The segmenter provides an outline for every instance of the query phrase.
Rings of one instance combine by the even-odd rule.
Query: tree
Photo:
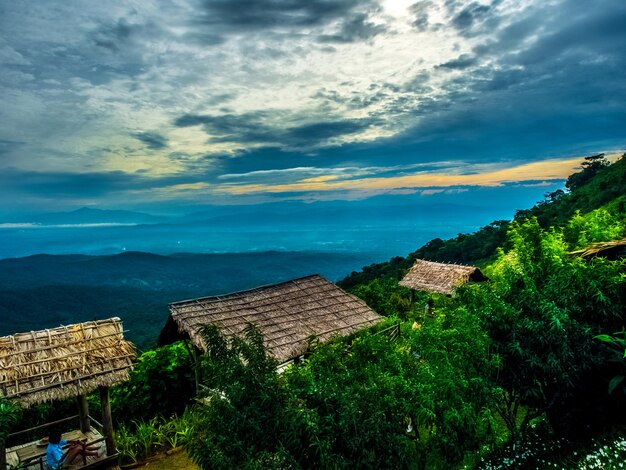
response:
[[[208,387],[202,398],[203,405],[198,408],[202,425],[196,428],[189,451],[194,461],[203,469],[258,468],[286,468],[297,467],[283,447],[283,437],[292,426],[288,406],[288,394],[276,372],[277,362],[269,356],[264,348],[261,333],[253,326],[249,324],[242,337],[234,337],[229,343],[214,325],[203,328],[202,334],[207,348],[201,362],[200,373],[202,383]]]
[[[599,259],[589,262],[567,254],[568,247],[559,231],[543,231],[535,218],[520,222],[513,222],[508,238],[513,248],[508,252],[501,252],[488,274],[493,282],[489,285],[476,286],[475,291],[468,291],[465,300],[482,318],[501,360],[498,379],[503,391],[498,407],[500,413],[514,436],[525,429],[532,418],[545,412],[555,428],[567,422],[567,417],[572,411],[571,398],[590,388],[588,374],[604,362],[603,352],[594,346],[593,333],[623,321],[624,303],[623,280],[620,265]],[[517,424],[518,413],[523,405],[527,410],[519,428]]]
[[[584,162],[581,164],[582,170],[569,176],[565,185],[570,191],[572,191],[586,184],[602,169],[609,166],[610,162],[605,157],[604,152],[599,154],[590,156],[584,158]]]

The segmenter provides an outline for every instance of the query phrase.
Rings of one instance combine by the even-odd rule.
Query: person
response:
[[[78,456],[83,456],[83,460],[88,456],[98,456],[98,449],[84,442],[78,441],[68,441],[63,439],[60,431],[52,431],[49,435],[49,441],[46,452],[46,462],[50,470],[60,470],[66,464],[71,465]],[[70,445],[65,451],[63,449],[65,445]]]

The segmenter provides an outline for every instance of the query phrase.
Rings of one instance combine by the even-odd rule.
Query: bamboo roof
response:
[[[616,258],[621,255],[622,257],[626,251],[626,238],[622,238],[624,239],[605,242],[592,243],[587,247],[583,249],[571,252],[570,255],[577,255],[582,257],[601,256],[605,256],[609,258]]]
[[[168,322],[174,322],[181,336],[190,338],[194,345],[203,350],[205,346],[199,331],[204,325],[217,325],[226,337],[240,335],[249,322],[253,324],[263,333],[266,349],[280,362],[285,362],[306,352],[309,338],[313,335],[322,342],[334,335],[346,336],[384,320],[381,316],[368,307],[363,301],[345,291],[317,274],[277,284],[222,296],[215,296],[173,303],[170,307],[171,316]]]
[[[93,321],[0,337],[0,394],[25,406],[48,401],[67,399],[88,393],[101,386],[112,386],[127,380],[136,353],[132,344],[124,339],[121,319],[112,318],[107,320]]]
[[[477,267],[452,264],[439,263],[417,259],[413,265],[399,284],[415,290],[452,295],[457,288],[470,281],[479,282],[483,281],[487,279]]]

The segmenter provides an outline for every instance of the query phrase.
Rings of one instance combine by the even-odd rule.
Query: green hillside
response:
[[[544,200],[539,202],[531,209],[517,211],[514,220],[518,222],[535,216],[543,228],[562,226],[578,211],[585,213],[603,207],[611,213],[626,215],[626,157],[610,165],[604,158],[588,157],[594,160],[584,161],[581,172],[571,175],[566,184],[572,190],[568,192],[561,190],[546,194]],[[406,257],[394,257],[389,262],[373,264],[365,267],[359,272],[353,273],[337,283],[344,288],[352,288],[360,284],[365,284],[382,276],[399,280],[416,259],[474,265],[482,265],[493,258],[498,248],[507,246],[506,237],[511,221],[497,220],[471,234],[460,234],[454,238],[446,240],[435,238]]]

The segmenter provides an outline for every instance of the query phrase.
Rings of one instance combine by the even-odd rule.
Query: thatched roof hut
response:
[[[204,351],[205,347],[199,331],[204,325],[217,325],[227,337],[240,335],[249,323],[254,324],[263,335],[266,348],[280,362],[286,362],[306,352],[309,338],[314,335],[321,342],[335,335],[346,336],[384,320],[381,316],[368,307],[363,301],[341,289],[331,282],[317,274],[277,284],[222,296],[215,296],[179,302],[170,305],[170,316],[161,336],[162,343],[189,337],[195,346]]]
[[[605,242],[592,243],[587,247],[581,250],[574,251],[569,254],[574,255],[584,257],[591,257],[600,256],[611,260],[615,260],[626,256],[626,238],[622,238],[624,239]]]
[[[48,329],[0,337],[0,394],[25,406],[53,400],[60,400],[84,395],[100,387],[109,387],[127,380],[136,353],[132,344],[124,340],[121,320],[117,317],[105,320],[88,322]]]
[[[457,288],[468,282],[481,282],[487,280],[486,276],[477,267],[452,264],[447,264],[428,261],[417,259],[413,265],[399,284],[415,290],[452,295]]]

